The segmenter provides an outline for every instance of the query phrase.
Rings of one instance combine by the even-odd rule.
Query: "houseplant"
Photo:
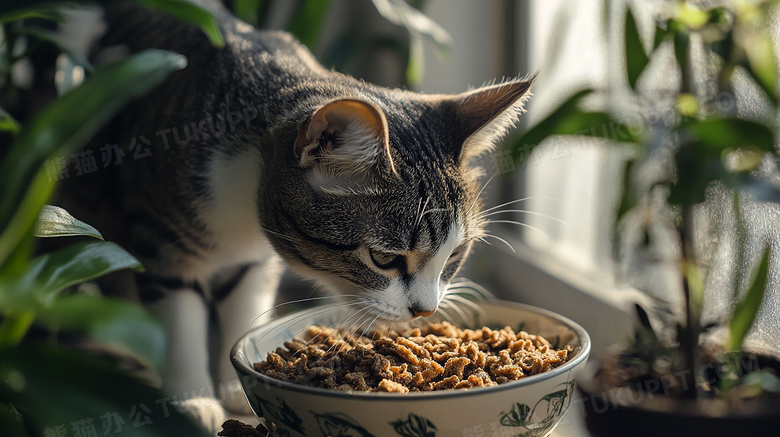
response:
[[[74,218],[62,209],[45,205],[56,186],[57,157],[71,155],[129,101],[146,93],[171,73],[185,66],[187,61],[178,54],[156,50],[139,53],[114,64],[94,68],[85,61],[69,55],[87,74],[82,83],[62,91],[61,97],[36,99],[16,82],[20,79],[13,67],[43,53],[56,56],[67,48],[61,47],[51,31],[51,23],[62,20],[62,4],[41,1],[27,2],[9,1],[0,6],[1,41],[0,92],[0,108],[0,258],[0,434],[7,436],[130,435],[137,436],[204,435],[201,429],[169,404],[165,394],[113,362],[102,359],[89,350],[71,345],[86,342],[133,355],[152,368],[159,368],[164,354],[164,332],[155,319],[137,304],[106,298],[90,289],[79,289],[77,285],[117,270],[143,268],[135,258],[111,242],[93,240],[73,242],[58,250],[36,255],[39,238],[84,236],[102,239],[98,230]],[[202,25],[218,44],[221,37],[213,24],[213,17],[200,8],[172,1],[152,1],[146,3]],[[53,82],[45,88],[54,91]]]
[[[552,135],[591,135],[609,138],[628,152],[615,223],[615,253],[620,264],[634,263],[626,275],[629,280],[638,268],[671,270],[677,281],[674,287],[681,297],[673,301],[644,303],[636,307],[638,328],[631,342],[592,366],[591,371],[578,377],[588,427],[595,436],[740,435],[746,430],[776,432],[780,407],[780,365],[774,351],[755,351],[743,344],[760,308],[772,274],[772,245],[761,241],[755,257],[749,254],[749,226],[745,213],[745,203],[780,202],[777,178],[776,124],[778,112],[777,69],[772,38],[766,30],[776,1],[761,1],[702,9],[689,2],[674,2],[657,20],[652,41],[645,45],[630,7],[626,9],[624,35],[627,88],[619,97],[648,111],[665,108],[666,116],[639,129],[627,123],[629,116],[581,109],[581,101],[595,92],[589,89],[576,94],[514,143],[515,150],[528,157],[529,147]],[[722,274],[711,261],[718,248],[706,240],[707,217],[715,205],[735,231],[719,229],[721,239],[734,240],[726,255],[732,304],[728,315],[703,317],[704,300],[714,292],[712,277]],[[739,118],[736,102],[748,87],[756,92],[763,106],[756,117]],[[666,68],[665,95],[642,85],[642,75],[652,62]],[[659,254],[658,247],[664,247],[664,256],[638,258],[631,253]],[[720,104],[718,97],[730,98],[731,104]],[[667,243],[659,241],[658,235],[667,237]]]

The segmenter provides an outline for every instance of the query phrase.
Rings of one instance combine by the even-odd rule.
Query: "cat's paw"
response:
[[[209,397],[196,397],[174,402],[177,411],[188,414],[209,433],[214,435],[223,428],[220,428],[227,418],[225,410],[219,400]]]

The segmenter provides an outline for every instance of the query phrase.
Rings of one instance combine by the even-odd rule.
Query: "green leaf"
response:
[[[233,0],[232,5],[232,9],[235,15],[240,19],[256,27],[260,25],[259,19],[262,12],[263,6],[268,6],[261,0]]]
[[[163,367],[165,355],[165,333],[158,320],[138,304],[123,300],[87,295],[71,295],[54,298],[44,306],[39,306],[35,309],[36,323],[54,329],[85,335],[104,346],[109,346],[124,352],[129,352],[159,372]]]
[[[670,39],[674,33],[672,29],[675,25],[674,20],[670,20],[666,23],[666,27],[660,27],[664,23],[659,22],[656,26],[655,33],[653,41],[653,50],[657,49],[661,44]]]
[[[633,181],[633,170],[637,160],[629,159],[625,161],[623,170],[622,183],[619,187],[620,191],[620,201],[615,214],[615,223],[619,223],[625,215],[635,207],[637,203],[637,199],[635,187]]]
[[[743,66],[764,92],[770,100],[776,105],[778,104],[778,98],[776,85],[778,77],[777,64],[774,52],[774,46],[772,36],[761,34],[757,32],[752,32],[744,38],[736,38],[735,42],[740,45],[747,57],[747,62]]]
[[[772,130],[763,124],[747,120],[734,118],[714,118],[705,120],[692,120],[684,125],[681,130],[689,134],[698,140],[701,147],[707,149],[716,149],[719,153],[724,150],[750,146],[754,146],[764,152],[774,152],[774,134]]]
[[[727,345],[727,350],[735,351],[741,349],[744,340],[752,326],[762,303],[769,276],[770,254],[770,248],[766,247],[759,263],[753,272],[753,277],[750,285],[746,293],[736,305],[729,324],[729,339]]]
[[[290,20],[287,24],[286,28],[290,32],[312,51],[316,51],[321,29],[330,7],[331,0],[305,1],[297,1],[295,10]]]
[[[95,358],[66,348],[46,345],[26,345],[10,349],[0,349],[0,391],[7,400],[21,411],[27,421],[35,424],[39,432],[64,427],[69,433],[73,428],[94,426],[98,435],[103,435],[104,424],[111,425],[108,429],[112,436],[155,437],[181,436],[204,437],[208,434],[169,404],[171,397]],[[7,430],[3,429],[0,434],[10,436]]]
[[[18,122],[8,113],[4,109],[0,108],[0,132],[9,132],[14,135],[19,133],[21,128]]]
[[[396,25],[404,27],[411,33],[415,33],[426,36],[435,44],[440,53],[448,53],[452,43],[452,39],[448,32],[438,24],[420,11],[416,9],[403,0],[372,0],[374,5],[379,13],[387,20]]]
[[[627,7],[625,21],[625,52],[627,76],[629,84],[632,88],[636,88],[636,83],[648,64],[650,59],[643,46],[636,22],[630,8]]]
[[[0,267],[4,263],[26,236],[31,234],[42,205],[48,200],[54,185],[44,171],[46,161],[55,156],[67,156],[80,147],[128,102],[142,95],[161,82],[173,71],[183,68],[187,63],[183,56],[160,50],[148,50],[133,55],[115,64],[98,71],[80,86],[41,110],[21,131],[0,164],[0,186],[5,188],[0,200]]]
[[[14,310],[20,302],[23,306],[17,310],[28,310],[27,303],[33,296],[40,302],[46,305],[61,291],[71,286],[120,270],[130,268],[143,270],[138,260],[114,243],[86,241],[72,244],[62,249],[42,255],[32,260],[28,269],[21,275],[11,278],[6,278],[0,285],[5,285],[7,289],[0,296],[0,306],[5,310]]]
[[[224,46],[224,39],[217,20],[209,11],[198,5],[185,0],[136,0],[140,3],[150,8],[163,12],[180,19],[199,26],[209,39],[214,46],[220,47]]]
[[[634,143],[638,141],[638,137],[634,134],[623,124],[614,120],[610,115],[604,112],[587,112],[579,108],[581,101],[594,92],[590,89],[585,89],[576,93],[564,102],[549,115],[527,131],[513,143],[512,147],[515,152],[528,152],[547,138],[554,135],[575,135],[605,138],[613,141]]]
[[[19,437],[25,437],[29,436],[25,427],[24,418],[12,404],[5,402],[0,402],[0,429],[3,433],[3,435]]]
[[[706,197],[707,190],[714,181],[727,179],[729,174],[721,157],[720,151],[713,147],[695,142],[688,141],[682,143],[675,153],[675,160],[677,181],[671,185],[667,201],[674,205],[694,205],[704,201]]]
[[[674,34],[674,51],[676,60],[683,76],[683,81],[689,74],[689,56],[690,36],[687,29],[683,26],[680,26]],[[683,89],[682,92],[690,92],[691,90],[687,89]]]
[[[648,315],[644,308],[638,304],[635,304],[635,308],[637,315],[638,320],[643,328],[651,332],[655,332],[653,328]]]
[[[409,52],[405,75],[406,82],[411,85],[416,85],[420,83],[424,76],[425,67],[424,56],[424,47],[422,38],[419,34],[411,33],[410,38]]]
[[[64,209],[56,206],[48,205],[44,205],[39,215],[34,235],[38,237],[78,236],[81,235],[94,237],[102,240],[103,238],[99,231],[93,227],[77,219],[71,215]]]
[[[50,2],[50,6],[52,10],[48,10],[44,7],[40,6],[36,7],[22,7],[15,9],[9,6],[4,7],[0,7],[0,24],[10,22],[32,18],[38,18],[48,20],[54,22],[63,22],[63,17],[59,12],[54,10],[54,2]]]
[[[73,62],[82,67],[89,72],[93,72],[94,69],[90,62],[81,54],[72,50],[65,44],[63,44],[62,35],[52,30],[29,26],[26,26],[19,29],[17,33],[31,36],[37,39],[51,44],[70,58]]]

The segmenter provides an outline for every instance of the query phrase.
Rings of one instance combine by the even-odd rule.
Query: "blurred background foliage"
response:
[[[141,368],[159,371],[163,363],[165,340],[161,325],[138,304],[104,297],[87,282],[120,269],[143,269],[139,262],[116,244],[103,241],[99,231],[57,207],[48,205],[56,185],[47,175],[45,166],[55,157],[71,156],[126,104],[160,84],[171,72],[186,67],[187,60],[182,55],[158,50],[139,52],[111,65],[92,66],[87,56],[64,44],[57,31],[68,9],[109,3],[84,1],[8,0],[0,4],[0,181],[2,192],[0,199],[0,436],[132,435],[137,436],[202,435],[202,431],[168,402],[172,399],[155,389],[151,381],[127,370]],[[446,32],[419,11],[422,1],[374,0],[375,12],[406,31],[393,37],[356,38],[354,23],[328,47],[319,46],[324,24],[332,6],[329,0],[299,1],[233,0],[226,3],[240,18],[257,27],[280,27],[288,29],[322,59],[324,64],[348,72],[361,56],[388,49],[399,58],[401,85],[412,85],[422,77],[422,40],[429,37],[444,54],[450,41]],[[198,25],[217,47],[225,43],[213,16],[202,7],[180,0],[130,0]],[[40,238],[66,238],[76,236],[93,237],[93,241],[80,240],[52,252],[40,254],[35,251]]]
[[[677,395],[690,398],[714,396],[780,394],[780,378],[770,369],[744,376],[729,371],[745,351],[744,343],[772,283],[770,267],[776,269],[776,249],[762,240],[757,254],[748,254],[746,246],[752,230],[742,205],[747,202],[780,203],[780,157],[776,148],[780,102],[775,42],[767,31],[776,12],[779,1],[730,2],[717,6],[701,6],[701,2],[677,1],[657,17],[649,39],[641,36],[631,6],[623,5],[625,84],[619,88],[619,99],[645,112],[665,110],[669,115],[650,126],[637,128],[635,114],[619,114],[608,109],[596,110],[585,102],[603,96],[604,90],[586,89],[577,92],[508,145],[521,159],[530,157],[530,150],[548,138],[561,135],[598,137],[625,151],[619,200],[613,219],[613,251],[616,263],[625,266],[637,251],[648,254],[641,269],[671,268],[676,276],[675,290],[683,295],[678,304],[650,298],[635,309],[638,329],[633,343],[624,350],[636,375],[662,379],[667,373],[656,373],[654,365],[659,359],[671,365],[662,372],[686,374],[685,389]],[[736,250],[727,254],[728,273],[709,262],[722,247],[702,244],[707,235],[704,216],[712,214],[708,201],[715,193],[725,193],[731,204],[721,214],[727,215],[734,228],[717,230],[725,235],[735,234]],[[703,319],[703,300],[714,291],[707,289],[709,277],[731,274],[727,291],[732,303],[729,312],[716,321]],[[735,83],[747,79],[764,100],[762,119],[754,121],[738,116],[735,105],[724,106],[717,100],[726,97],[734,101],[748,88]],[[681,77],[677,87],[671,79],[666,84],[673,89],[664,95],[641,88],[642,76],[649,64],[670,53],[668,78]],[[718,362],[723,364],[720,385],[704,391],[701,372],[691,371],[710,361],[701,345],[717,338]],[[657,256],[662,245],[674,253],[671,258]],[[671,236],[671,240],[661,241],[659,233]],[[707,336],[720,328],[719,337]]]

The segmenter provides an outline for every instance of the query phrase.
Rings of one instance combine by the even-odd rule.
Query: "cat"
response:
[[[257,31],[215,3],[207,5],[218,18],[226,46],[215,48],[198,28],[171,17],[135,6],[109,6],[105,11],[106,30],[96,50],[96,60],[156,47],[185,55],[188,64],[147,95],[129,106],[86,148],[101,159],[104,169],[65,180],[63,202],[76,216],[101,228],[107,239],[118,242],[141,261],[146,270],[122,281],[162,322],[168,334],[167,361],[162,386],[181,405],[192,407],[211,429],[220,426],[225,410],[248,411],[229,361],[229,349],[243,333],[269,317],[284,265],[343,297],[346,304],[361,308],[381,321],[395,322],[433,315],[476,239],[484,235],[479,196],[481,171],[474,159],[487,151],[519,120],[533,79],[515,79],[454,95],[432,95],[378,87],[322,67],[307,49],[283,31]]]

